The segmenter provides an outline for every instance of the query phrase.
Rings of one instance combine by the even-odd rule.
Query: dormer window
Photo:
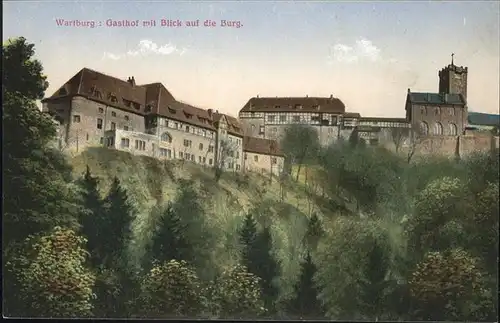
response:
[[[135,103],[134,101],[133,105],[136,110],[140,110],[140,104],[139,103]]]
[[[170,107],[168,107],[168,109],[169,113],[174,114],[176,113],[176,110],[175,110]]]
[[[148,104],[147,106],[146,104],[145,111],[147,113],[153,112],[152,111],[152,106]]]
[[[320,107],[319,105],[314,105],[313,108],[318,111],[319,111]]]
[[[302,105],[300,104],[296,104],[295,107],[297,109],[302,109]]]
[[[193,115],[186,113],[185,114],[186,118],[188,119],[192,119]]]
[[[114,103],[118,102],[117,101],[117,98],[114,94],[110,93],[108,95],[108,100]]]
[[[65,88],[61,88],[59,91],[59,95],[63,96],[61,95],[67,95],[67,92]]]
[[[280,107],[281,106],[277,105],[276,104],[275,109],[280,109]]]
[[[124,99],[123,98],[123,103],[126,107],[130,107],[131,105],[131,101]]]

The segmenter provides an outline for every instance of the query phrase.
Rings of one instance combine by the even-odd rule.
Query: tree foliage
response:
[[[299,165],[297,173],[297,179],[300,172],[300,167],[305,163],[315,160],[320,147],[318,134],[314,128],[304,125],[296,124],[286,128],[280,146],[285,155],[287,162]]]
[[[312,259],[310,252],[307,252],[305,259],[301,263],[299,278],[294,287],[294,296],[291,300],[288,307],[288,312],[301,318],[312,319],[319,319],[324,318],[324,309],[322,304],[318,297],[318,290],[315,282],[313,279],[316,274],[317,268]]]
[[[154,318],[193,317],[204,313],[206,304],[206,297],[203,286],[201,282],[193,269],[191,269],[185,261],[170,260],[170,261],[155,265],[145,277],[141,284],[140,307],[147,317]]]
[[[88,254],[84,248],[85,238],[78,236],[73,230],[56,227],[47,235],[27,237],[24,252],[15,257],[8,265],[14,273],[16,279],[19,283],[19,299],[24,302],[24,312],[16,314],[22,316],[70,318],[92,315],[92,291],[95,281],[95,277],[85,265]]]
[[[418,307],[414,315],[423,320],[448,320],[461,321],[465,320],[482,321],[490,318],[493,305],[489,294],[484,285],[484,279],[475,259],[462,249],[454,249],[447,252],[429,252],[417,266],[409,282],[411,293]]]
[[[224,271],[212,284],[211,293],[212,306],[219,317],[228,318],[253,318],[262,315],[265,311],[260,284],[260,279],[253,274],[248,272],[244,266],[237,265]]]

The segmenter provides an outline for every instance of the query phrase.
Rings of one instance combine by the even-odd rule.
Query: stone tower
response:
[[[439,93],[446,94],[461,94],[466,102],[467,99],[467,82],[468,68],[461,66],[456,66],[453,61],[454,54],[452,54],[452,60],[450,64],[439,71]]]

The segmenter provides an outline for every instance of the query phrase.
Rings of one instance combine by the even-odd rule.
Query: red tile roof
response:
[[[340,114],[345,112],[345,104],[339,99],[332,96],[330,98],[324,97],[254,97],[250,99],[240,111],[241,112],[323,112],[338,113]]]
[[[275,156],[284,156],[284,155],[279,146],[278,142],[274,140],[258,138],[245,136],[243,139],[243,151],[254,153],[270,155]]]

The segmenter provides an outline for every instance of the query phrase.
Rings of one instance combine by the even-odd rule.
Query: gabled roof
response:
[[[243,131],[242,126],[239,121],[235,118],[228,115],[216,112],[212,114],[212,117],[214,121],[214,125],[216,128],[223,117],[226,121],[228,126],[228,133],[229,133],[236,136],[243,137]]]
[[[347,112],[343,114],[343,117],[346,118],[359,118],[362,116],[358,113],[352,112]]]
[[[449,104],[458,105],[465,105],[466,102],[461,94],[456,94],[452,93],[448,94],[442,93],[417,92],[408,92],[407,99],[413,104],[439,105]]]
[[[339,99],[332,96],[330,98],[326,97],[252,97],[244,106],[239,112],[320,112],[343,113],[345,112],[345,104]]]
[[[490,114],[474,112],[468,112],[468,124],[470,125],[493,126],[500,126],[500,115],[496,114]]]
[[[251,137],[245,136],[243,139],[243,151],[248,152],[267,155],[276,156],[284,156],[284,155],[279,146],[278,142],[274,140]]]
[[[83,68],[51,96],[43,100],[43,102],[60,98],[79,95],[95,101],[127,111],[142,115],[152,114],[156,114],[187,123],[214,130],[213,121],[207,110],[198,108],[183,102],[177,101],[167,89],[160,83],[153,83],[142,85],[136,85],[135,81],[126,81],[87,68]]]

